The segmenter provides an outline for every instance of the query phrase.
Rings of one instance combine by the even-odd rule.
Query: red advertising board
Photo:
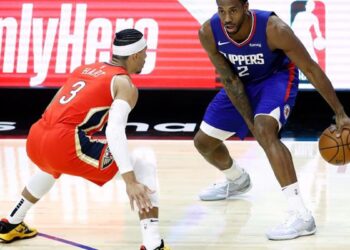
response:
[[[213,88],[217,87],[215,71],[200,43],[197,36],[200,23],[176,0],[157,0],[147,1],[139,0],[117,1],[102,1],[93,0],[85,1],[0,1],[0,87],[58,87],[64,82],[67,75],[79,65],[91,63],[98,61],[109,61],[111,54],[111,46],[115,32],[125,28],[135,28],[144,33],[148,41],[148,56],[143,73],[133,78],[136,85],[142,88]]]

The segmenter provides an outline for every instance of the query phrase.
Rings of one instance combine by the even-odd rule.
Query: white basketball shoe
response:
[[[243,194],[247,192],[251,189],[251,184],[249,174],[247,173],[243,170],[243,172],[240,177],[233,181],[227,180],[224,182],[220,183],[216,183],[210,186],[204,190],[200,193],[199,198],[204,201],[213,201],[226,199],[230,197],[239,195]]]
[[[310,212],[306,218],[301,216],[298,212],[289,212],[289,216],[284,223],[278,225],[270,230],[266,234],[267,238],[271,240],[287,240],[296,238],[302,236],[312,235],[316,232],[316,228],[315,221],[313,217]]]

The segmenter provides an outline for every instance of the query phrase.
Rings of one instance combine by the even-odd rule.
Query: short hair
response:
[[[247,0],[238,0],[240,1],[243,6],[245,4],[249,1]],[[217,2],[218,0],[215,1]]]
[[[125,29],[115,33],[115,37],[113,43],[113,45],[120,46],[128,45],[136,42],[140,40],[143,36],[143,34],[139,31],[135,29]],[[128,56],[123,56],[113,55],[115,58],[124,60],[128,58]]]

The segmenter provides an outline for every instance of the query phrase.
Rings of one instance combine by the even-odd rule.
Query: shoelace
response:
[[[229,195],[229,184],[231,184],[227,181],[223,182],[219,182],[212,184],[213,188],[217,187],[220,188],[226,186],[226,199]]]
[[[229,196],[230,185],[231,185],[235,184],[229,181],[224,181],[226,182],[221,182],[215,183],[214,182],[213,187],[219,187],[217,188],[225,187],[225,192],[226,192],[225,196],[227,199],[230,195]]]
[[[226,194],[226,198],[228,198],[229,197],[229,193],[230,183],[231,182],[227,181]]]
[[[225,186],[226,186],[225,188],[226,190],[225,198],[226,197],[227,199],[230,195],[229,194],[230,186],[233,185],[240,185],[238,184],[237,184],[232,181],[225,180],[227,181],[223,182],[218,182],[213,184],[213,187],[219,186],[217,187],[220,188]],[[239,179],[240,178],[242,177],[240,175],[240,177],[236,179],[235,181]],[[244,174],[243,172],[242,175]]]
[[[288,212],[288,216],[285,220],[282,225],[284,227],[288,227],[292,225],[300,216],[299,213],[298,213],[294,211],[290,211]]]

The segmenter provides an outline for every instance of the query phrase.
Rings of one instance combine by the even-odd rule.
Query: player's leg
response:
[[[31,128],[27,137],[26,148],[28,156],[36,165],[42,167],[36,173],[29,181],[23,190],[18,202],[14,206],[6,218],[2,219],[0,223],[0,239],[6,242],[10,242],[17,239],[23,239],[33,237],[37,234],[37,231],[28,227],[23,221],[29,209],[52,188],[55,181],[54,175],[57,179],[60,175],[52,172],[50,168],[43,163],[47,155],[42,153],[42,149],[47,147],[43,142],[45,137],[43,134],[47,135],[48,133],[46,129],[42,127],[40,122],[36,122]],[[51,154],[55,154],[56,150],[52,150]],[[53,142],[57,142],[55,137]]]
[[[229,153],[227,148],[224,143],[225,138],[219,139],[217,134],[215,138],[209,135],[216,129],[205,122],[202,122],[199,130],[196,134],[194,138],[194,143],[196,148],[201,155],[211,164],[220,170],[225,171],[229,169],[233,164],[233,160]],[[240,168],[236,169],[232,178],[238,177],[241,173]],[[223,137],[230,137],[233,133],[226,131],[222,131],[222,134],[226,134],[228,135]],[[211,129],[211,132],[207,131]]]
[[[150,196],[153,207],[149,212],[144,211],[140,212],[139,211],[140,225],[143,241],[143,245],[141,246],[141,250],[170,250],[170,248],[164,245],[164,241],[162,239],[160,235],[159,228],[159,189],[157,173],[157,162],[156,157],[154,151],[150,148],[144,148],[140,147],[133,150],[131,157],[132,162],[136,179],[141,183],[147,186],[147,187],[154,192]]]
[[[248,131],[242,118],[232,105],[223,89],[217,95],[209,105],[205,114],[199,130],[194,137],[194,144],[199,153],[210,163],[221,171],[226,177],[227,181],[221,183],[217,183],[204,190],[200,195],[200,200],[220,200],[247,192],[251,187],[249,175],[244,170],[240,168],[230,155],[224,141],[236,133],[237,131],[239,136],[244,136]]]
[[[82,177],[96,184],[101,186],[113,179],[113,178],[118,171],[118,168],[109,149],[107,144],[101,141],[92,140],[82,134],[75,143],[79,143],[78,148],[81,148],[79,156],[77,156],[69,160],[69,168],[59,168],[63,173]],[[155,191],[150,198],[154,207],[148,212],[139,213],[144,247],[143,249],[151,250],[155,249],[164,250],[171,249],[163,245],[164,243],[160,236],[158,226],[158,188],[156,172],[156,158],[154,152],[151,150],[136,150],[131,154],[135,175],[138,181]]]
[[[37,235],[37,230],[29,227],[23,222],[28,210],[50,190],[55,182],[55,178],[51,175],[45,172],[38,170],[36,174],[31,178],[26,186],[23,191],[18,202],[14,206],[8,216],[0,221],[0,239],[6,242],[10,242],[14,240],[20,239],[24,239],[33,237]]]
[[[255,110],[254,129],[254,133],[258,142],[262,147],[271,165],[275,175],[282,188],[283,192],[287,198],[288,208],[291,214],[288,219],[288,223],[283,223],[267,233],[267,238],[278,240],[295,238],[300,236],[313,234],[316,230],[314,219],[309,211],[305,206],[300,192],[295,170],[290,152],[286,146],[282,142],[279,138],[279,132],[281,128],[285,124],[296,97],[296,86],[288,82],[289,77],[287,73],[282,73],[277,74],[271,79],[267,80],[267,84],[262,83],[263,87],[260,92],[260,100]],[[284,81],[287,85],[282,85]]]
[[[292,159],[289,149],[282,143],[278,136],[279,130],[278,122],[275,118],[268,115],[257,115],[254,121],[255,135],[257,140],[260,145],[264,150],[271,165],[275,175],[281,187],[285,187],[294,183],[297,182],[297,178]]]
[[[309,211],[305,206],[300,192],[292,159],[290,152],[286,146],[278,139],[278,126],[276,120],[268,116],[260,115],[255,118],[255,134],[257,140],[264,150],[276,177],[280,184],[288,202],[288,209],[290,212],[287,223],[284,223],[274,228],[267,233],[267,237],[270,239],[277,240],[292,239],[300,236],[313,234],[316,230],[314,219]]]

